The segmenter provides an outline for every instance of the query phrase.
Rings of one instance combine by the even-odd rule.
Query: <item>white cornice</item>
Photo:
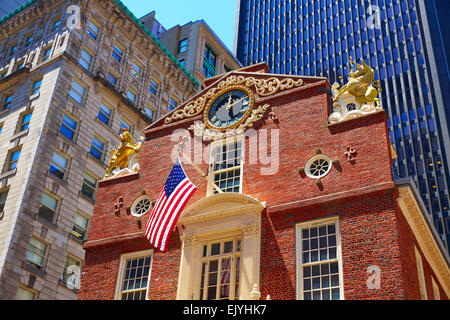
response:
[[[398,203],[416,239],[425,258],[434,272],[447,296],[450,297],[450,270],[445,258],[442,253],[427,223],[410,187],[399,187],[399,194]]]

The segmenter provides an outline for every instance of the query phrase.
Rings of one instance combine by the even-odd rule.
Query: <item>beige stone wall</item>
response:
[[[76,299],[76,291],[70,290],[60,281],[65,265],[67,254],[83,261],[84,253],[82,245],[71,236],[74,216],[78,211],[90,217],[95,203],[80,193],[86,171],[100,180],[104,175],[110,151],[117,147],[121,121],[125,120],[132,125],[132,135],[136,142],[151,121],[142,113],[147,105],[155,109],[157,118],[168,112],[170,96],[174,96],[180,101],[187,99],[198,90],[193,81],[147,36],[116,6],[114,1],[81,1],[81,30],[69,30],[65,23],[67,6],[73,3],[58,1],[41,1],[3,24],[0,36],[0,73],[7,70],[6,77],[0,81],[0,102],[6,93],[14,91],[12,106],[8,112],[0,112],[0,168],[4,168],[10,149],[22,147],[16,171],[10,172],[0,171],[0,190],[9,189],[3,218],[0,222],[0,299],[14,299],[19,285],[38,291],[38,299]],[[49,248],[43,270],[37,270],[23,265],[31,236],[37,237],[48,244]],[[46,222],[37,216],[44,191],[56,197],[59,201],[54,223]],[[48,172],[55,151],[59,152],[69,160],[63,180]],[[74,139],[70,140],[60,133],[64,112],[79,122]],[[89,154],[94,134],[106,142],[101,162]],[[74,78],[87,88],[81,104],[69,95]],[[112,110],[111,122],[107,126],[97,118],[100,105],[104,101]],[[21,115],[32,110],[33,114],[29,129],[23,132],[16,132]],[[97,40],[91,39],[86,30],[87,24],[93,18],[100,28]],[[79,64],[82,49],[88,50],[93,57],[88,71]],[[120,64],[112,56],[113,45],[120,42],[124,54]],[[39,94],[30,98],[30,90],[34,80],[39,77],[43,79]],[[108,72],[114,72],[119,78],[117,88],[111,88],[105,81]],[[142,68],[139,80],[131,75],[132,62],[138,62]],[[148,89],[151,78],[157,79],[160,85],[155,96]],[[127,101],[125,96],[130,88],[138,95],[134,104]],[[29,69],[15,71],[16,61],[30,62]],[[60,29],[51,33],[53,18],[61,18]],[[13,41],[18,41],[18,49],[13,56],[9,57],[8,51]],[[23,44],[31,32],[35,35],[32,44],[25,49]],[[49,48],[53,48],[48,61],[42,62],[43,53]],[[113,13],[114,9],[122,14],[120,18]]]

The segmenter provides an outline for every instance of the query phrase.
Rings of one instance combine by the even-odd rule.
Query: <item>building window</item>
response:
[[[128,130],[131,134],[132,130],[132,127],[127,121],[123,120],[122,120],[120,125],[119,134],[120,135],[123,130]]]
[[[49,46],[43,49],[42,58],[42,62],[47,62],[45,61],[49,60],[50,56],[51,56],[52,48],[53,47]]]
[[[6,94],[3,100],[3,104],[2,108],[3,112],[5,110],[9,110],[11,108],[12,102],[14,95],[12,94]]]
[[[133,202],[130,212],[131,211],[132,215],[136,217],[140,217],[144,215],[149,212],[150,209],[152,204],[151,198],[147,195],[143,195],[139,197]]]
[[[24,287],[19,287],[17,292],[15,300],[36,300],[37,298],[37,292]]]
[[[203,67],[203,73],[207,78],[215,75],[216,58],[217,58],[216,54],[213,51],[211,47],[207,46],[205,46],[204,54]]]
[[[179,61],[180,64],[183,68],[185,65],[185,61],[186,60],[182,59],[180,60]]]
[[[154,108],[147,106],[145,108],[145,115],[152,121],[154,121],[155,117],[155,112]]]
[[[211,156],[213,161],[210,170],[214,183],[224,192],[232,192],[241,193],[242,160],[242,141],[235,139],[231,143],[222,141],[211,146],[212,153]],[[214,194],[218,193],[218,191],[214,189]]]
[[[49,171],[54,175],[60,179],[64,179],[65,174],[69,160],[64,157],[64,156],[57,152],[55,152],[52,159]]]
[[[107,125],[109,125],[111,120],[112,110],[112,109],[107,106],[103,103],[101,103],[98,115],[98,119],[103,123]]]
[[[101,140],[101,139],[94,135],[91,146],[90,150],[90,154],[97,159],[101,161],[105,147],[105,142]]]
[[[56,213],[59,200],[54,197],[46,193],[44,193],[41,202],[39,212],[38,211],[38,216],[52,223],[53,223]]]
[[[137,63],[135,62],[132,63],[131,74],[136,78],[140,78],[141,76],[142,67]]]
[[[15,149],[17,150],[10,151],[10,153],[7,164],[7,168],[6,171],[11,171],[16,169],[19,159],[21,153],[21,149]]]
[[[129,89],[126,96],[128,101],[129,101],[134,104],[136,103],[137,94],[133,91],[134,90]]]
[[[331,159],[327,156],[322,154],[320,154],[313,157],[307,161],[305,168],[305,172],[307,176],[313,179],[319,179],[324,177],[329,173],[332,168],[332,163]]]
[[[182,39],[184,40],[179,41],[178,48],[178,53],[182,53],[186,51],[187,47],[187,39]]]
[[[0,191],[0,213],[3,212],[3,208],[4,209],[8,194],[8,191],[10,190],[2,190],[4,191]]]
[[[241,240],[237,239],[221,242],[215,242],[203,245],[201,262],[200,295],[200,300],[221,300],[226,299],[231,300],[239,298],[240,268],[240,254]]]
[[[116,86],[117,86],[118,81],[118,77],[113,74],[110,72],[108,72],[106,79],[111,85],[115,87]]]
[[[296,226],[297,230],[297,239],[296,247],[298,252],[297,257],[297,285],[298,291],[297,298],[304,300],[338,300],[343,299],[342,266],[340,247],[340,237],[337,217],[325,220],[301,223]]]
[[[177,106],[178,105],[178,101],[174,98],[172,97],[170,98],[169,109],[170,111],[174,110]]]
[[[97,40],[98,35],[99,31],[99,27],[97,23],[96,23],[91,20],[90,20],[88,24],[87,33],[95,40]]]
[[[30,112],[21,116],[21,119],[19,129],[20,132],[23,131],[27,130],[29,127],[32,116],[32,113]]]
[[[149,90],[152,94],[156,95],[157,93],[158,88],[159,84],[155,79],[151,79],[150,81]]]
[[[97,187],[97,178],[85,172],[85,176],[83,182],[81,193],[90,199],[94,200]]]
[[[78,122],[66,114],[64,114],[60,131],[64,136],[71,140],[73,140],[77,129],[78,123]]]
[[[33,83],[31,91],[32,91],[31,94],[32,96],[37,95],[40,91],[42,83],[42,78],[35,80]]]
[[[415,254],[417,270],[421,298],[422,300],[426,300],[428,299],[425,279],[423,265],[422,258],[420,253],[416,247],[414,247],[415,249]]]
[[[82,49],[80,58],[79,62],[86,70],[90,70],[91,63],[93,58],[93,55],[89,53],[86,49]]]
[[[81,83],[76,80],[74,80],[71,87],[70,96],[76,101],[81,104],[83,101],[85,95],[86,89]]]
[[[152,251],[139,252],[131,254],[122,255],[119,268],[119,281],[117,281],[118,285],[116,289],[116,300],[145,300],[147,296],[148,287],[150,276],[152,257]]]
[[[80,270],[81,266],[81,260],[74,258],[70,256],[67,256],[61,280],[64,283],[71,286],[73,288],[77,287],[76,286],[76,278],[77,274]]]
[[[112,56],[120,63],[122,59],[123,55],[123,50],[121,46],[116,43],[113,48]]]
[[[86,240],[87,236],[87,232],[89,223],[89,219],[85,216],[77,212],[75,215],[74,220],[73,228],[72,230],[72,234],[77,240],[82,241]]]
[[[30,240],[27,253],[26,254],[26,263],[31,266],[37,269],[41,270],[44,268],[44,264],[45,262],[48,249],[48,245],[44,242],[34,237],[33,236]]]

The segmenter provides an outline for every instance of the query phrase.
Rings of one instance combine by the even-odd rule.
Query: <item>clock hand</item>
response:
[[[240,102],[241,102],[247,98],[248,97],[245,97],[237,101],[230,105],[230,103],[227,107],[227,110],[229,110],[235,105]]]
[[[231,107],[230,106],[232,99],[231,92],[230,92],[228,100],[228,104],[226,108],[227,108],[228,111]]]

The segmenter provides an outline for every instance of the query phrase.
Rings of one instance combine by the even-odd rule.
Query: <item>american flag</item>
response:
[[[164,252],[167,250],[167,244],[178,218],[186,204],[197,188],[187,177],[178,158],[161,192],[150,215],[149,219],[146,226],[146,237],[154,247]]]

